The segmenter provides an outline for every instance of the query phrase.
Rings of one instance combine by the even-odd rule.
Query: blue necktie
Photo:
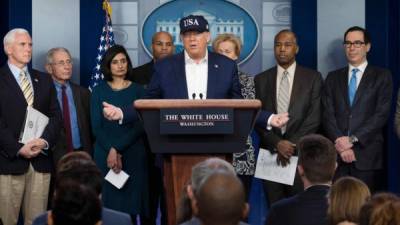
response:
[[[360,69],[355,68],[353,70],[352,68],[352,73],[351,78],[349,84],[348,95],[349,93],[349,100],[351,106],[353,104],[353,102],[357,88],[357,79],[356,75],[359,70]]]

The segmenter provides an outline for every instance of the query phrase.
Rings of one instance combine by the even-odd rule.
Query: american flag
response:
[[[96,64],[93,70],[90,81],[89,88],[90,90],[101,82],[104,78],[104,77],[100,70],[100,66],[102,58],[107,49],[114,45],[114,36],[112,26],[111,17],[112,9],[111,11],[111,6],[108,0],[104,0],[103,3],[103,9],[105,12],[105,24],[104,24],[100,38],[100,43],[98,49],[96,60]]]

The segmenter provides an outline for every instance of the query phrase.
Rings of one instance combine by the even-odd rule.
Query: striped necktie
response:
[[[287,72],[286,69],[283,73],[280,83],[279,87],[278,100],[277,109],[278,113],[283,113],[288,112],[289,101],[290,99],[289,89],[290,87],[288,75],[289,76],[288,70]],[[281,128],[282,133],[285,133],[286,129],[286,126],[285,126]]]
[[[25,98],[27,102],[28,106],[32,106],[34,99],[33,91],[32,88],[31,84],[28,79],[26,74],[25,71],[21,70],[19,77],[21,86],[21,89]]]

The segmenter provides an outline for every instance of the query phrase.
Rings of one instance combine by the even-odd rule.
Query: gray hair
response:
[[[219,158],[213,157],[201,162],[197,164],[192,168],[191,183],[192,188],[195,193],[200,187],[205,180],[216,171],[224,171],[228,173],[236,176],[235,170],[234,169],[232,165],[226,161]]]
[[[47,52],[46,59],[46,64],[52,64],[53,62],[53,57],[56,52],[62,51],[68,54],[71,59],[72,59],[72,57],[68,49],[67,49],[63,47],[54,47],[56,48],[52,48]]]
[[[18,34],[26,34],[30,35],[28,31],[26,29],[20,28],[16,28],[11,30],[4,36],[3,43],[4,48],[5,46],[10,44],[14,42],[15,40],[15,35]]]

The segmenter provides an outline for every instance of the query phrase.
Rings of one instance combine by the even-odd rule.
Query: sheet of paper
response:
[[[289,185],[293,185],[297,167],[298,159],[297,155],[290,158],[290,164],[285,167],[279,166],[276,161],[277,157],[277,154],[271,154],[271,152],[265,149],[260,148],[256,166],[255,177],[262,179],[276,182]]]
[[[49,118],[45,115],[32,107],[27,107],[27,112],[26,114],[24,126],[21,132],[20,138],[19,142],[24,144],[28,142],[33,139],[41,137],[49,121]]]
[[[111,168],[105,177],[106,180],[119,189],[121,189],[124,185],[128,179],[129,177],[129,175],[125,172],[122,169],[117,175]]]

